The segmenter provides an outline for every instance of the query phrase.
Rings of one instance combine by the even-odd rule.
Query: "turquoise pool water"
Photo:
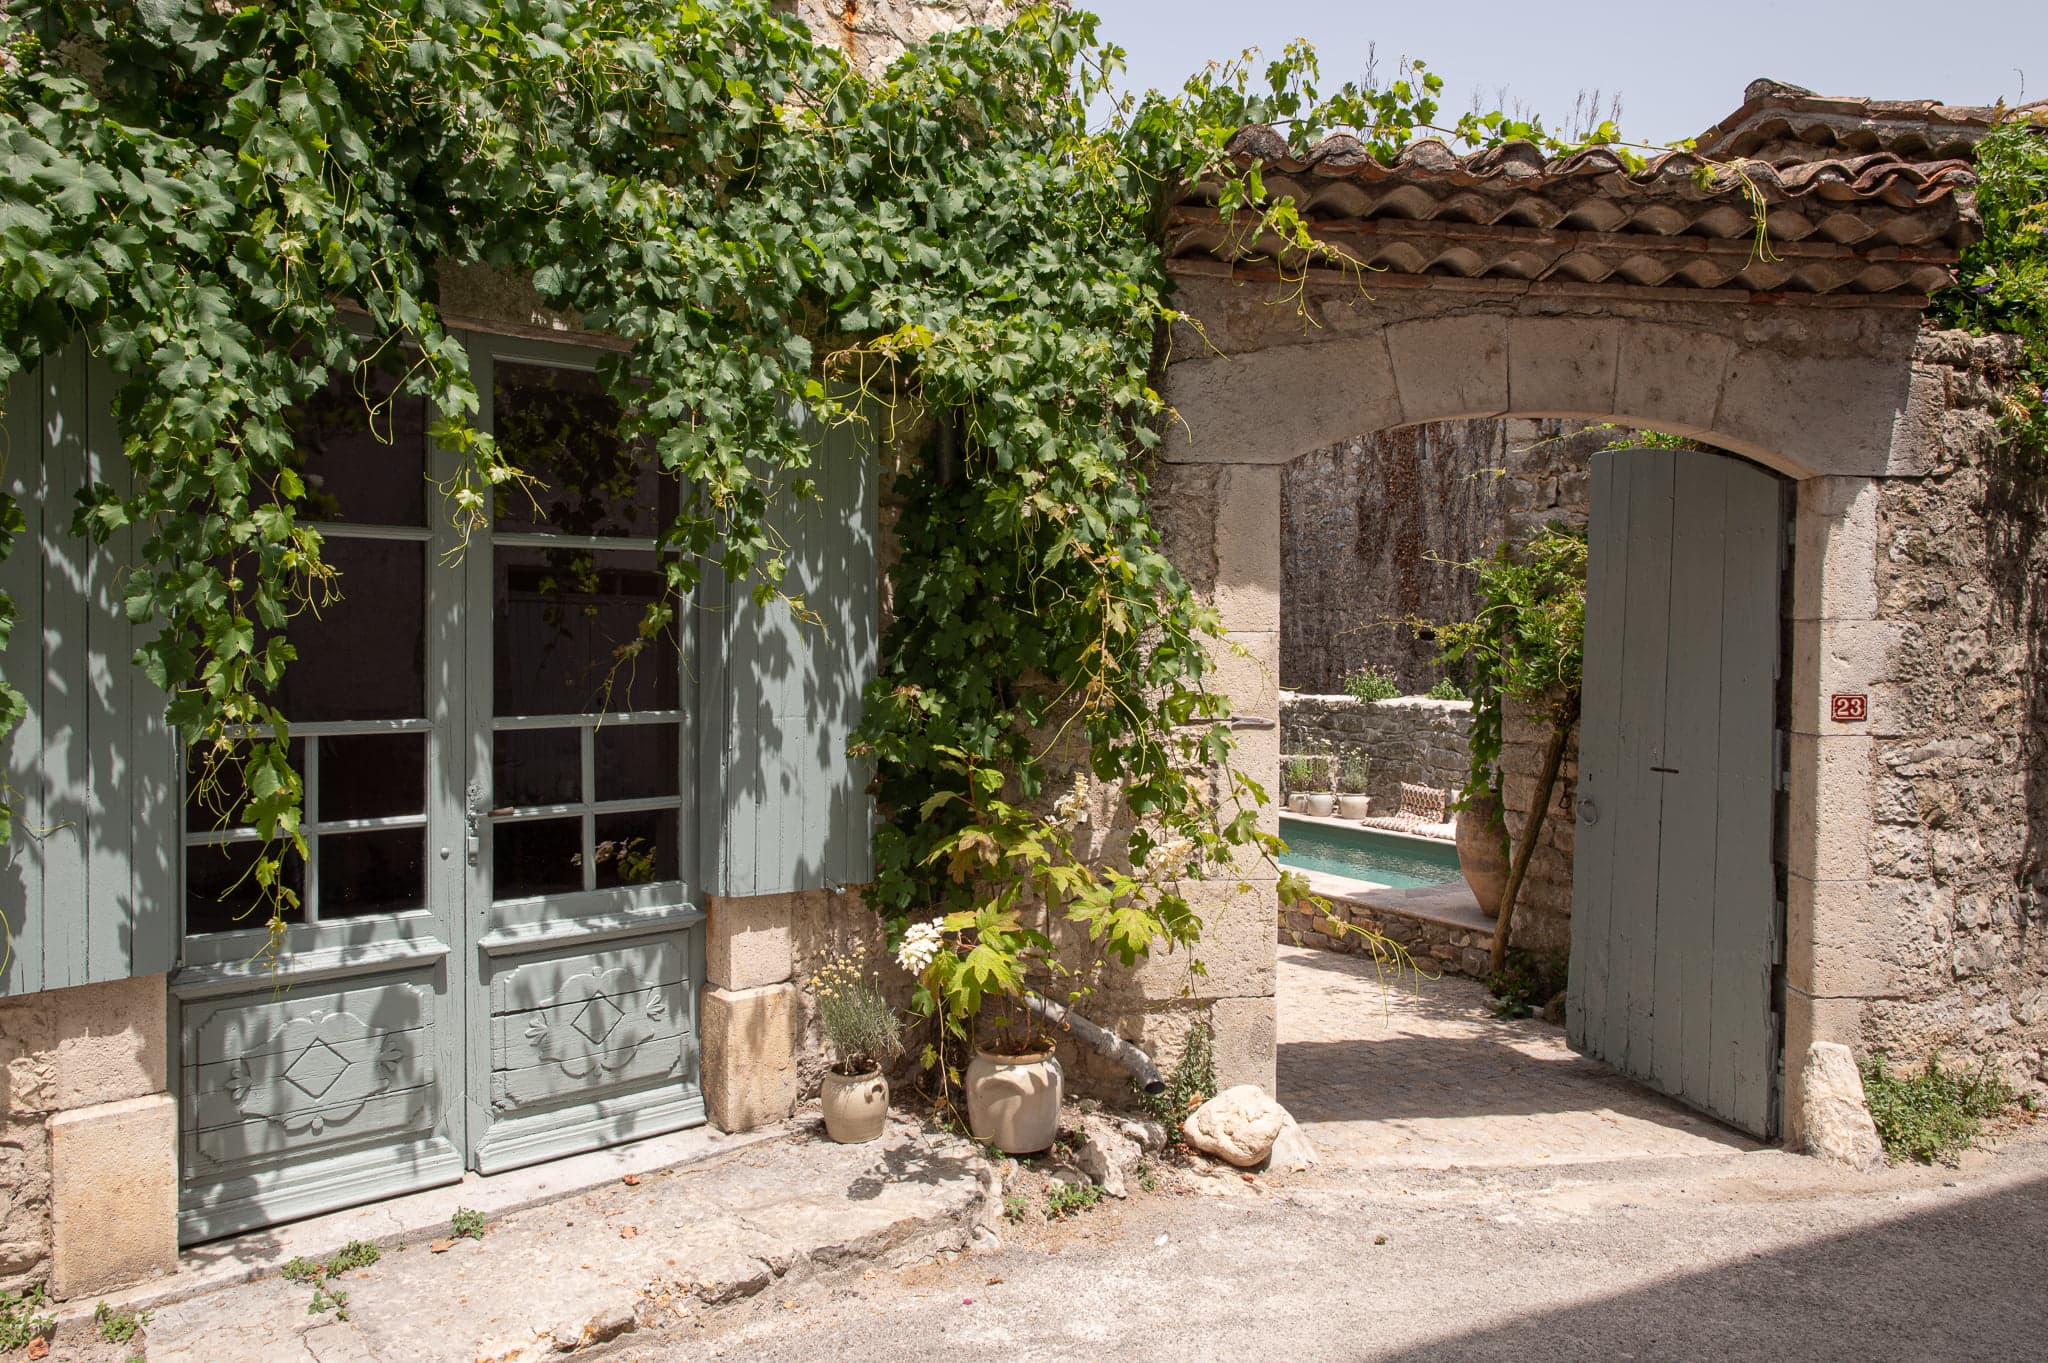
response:
[[[1334,827],[1281,815],[1280,832],[1289,850],[1278,859],[1285,866],[1343,876],[1398,888],[1417,888],[1456,881],[1460,874],[1455,846],[1390,835],[1363,828]]]

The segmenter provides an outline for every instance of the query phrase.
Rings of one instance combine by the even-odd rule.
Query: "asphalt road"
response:
[[[990,1359],[1011,1363],[1075,1360],[1569,1360],[2037,1359],[2048,1355],[2048,1122],[1953,1170],[1895,1170],[1864,1179],[1778,1152],[1566,1169],[1400,1175],[1330,1168],[1231,1197],[1153,1196],[1007,1236],[1003,1249],[937,1265],[774,1289],[754,1302],[657,1335],[632,1336],[608,1355],[617,1360],[745,1359],[752,1363]]]

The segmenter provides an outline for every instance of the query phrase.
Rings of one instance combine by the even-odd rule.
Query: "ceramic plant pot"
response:
[[[1362,820],[1370,815],[1370,796],[1363,794],[1343,794],[1338,797],[1337,803],[1339,816],[1351,820]]]
[[[987,1141],[1009,1155],[1031,1154],[1050,1148],[1056,1139],[1063,1088],[1063,1073],[1056,1056],[1049,1052],[1020,1056],[1005,1056],[978,1049],[964,1076],[970,1128],[975,1139]]]
[[[1461,871],[1482,912],[1491,917],[1497,916],[1509,873],[1505,834],[1499,802],[1490,796],[1467,799],[1457,813],[1455,820],[1456,847]]]
[[[1313,816],[1326,817],[1333,815],[1335,808],[1335,797],[1327,793],[1307,795],[1307,808],[1305,812]]]
[[[1296,792],[1287,796],[1287,806],[1290,811],[1298,814],[1306,812],[1309,798],[1306,793]]]
[[[889,1102],[889,1091],[887,1079],[878,1068],[858,1075],[843,1075],[835,1071],[828,1071],[821,1084],[820,1096],[827,1133],[835,1141],[841,1143],[863,1143],[879,1138],[885,1127]]]

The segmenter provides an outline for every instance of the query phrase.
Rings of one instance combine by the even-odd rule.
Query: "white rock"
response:
[[[1863,1086],[1853,1055],[1847,1047],[1838,1043],[1816,1042],[1810,1046],[1803,1070],[1802,1116],[1808,1153],[1865,1173],[1881,1168],[1885,1161],[1884,1150],[1867,1107]]]
[[[1122,1198],[1128,1195],[1126,1175],[1137,1167],[1144,1153],[1140,1144],[1120,1132],[1116,1124],[1100,1116],[1090,1115],[1081,1119],[1081,1138],[1074,1148],[1074,1160],[1079,1169],[1110,1196]]]
[[[1294,1123],[1288,1112],[1256,1085],[1238,1085],[1219,1094],[1202,1105],[1184,1121],[1181,1132],[1191,1147],[1240,1167],[1252,1167],[1265,1160],[1283,1129]]]
[[[1320,1162],[1313,1143],[1299,1125],[1290,1120],[1273,1143],[1268,1159],[1268,1169],[1301,1172],[1314,1167]]]
[[[1148,1118],[1144,1119],[1122,1118],[1116,1122],[1117,1130],[1126,1137],[1137,1142],[1145,1153],[1156,1153],[1164,1148],[1167,1142],[1167,1128],[1159,1122]]]

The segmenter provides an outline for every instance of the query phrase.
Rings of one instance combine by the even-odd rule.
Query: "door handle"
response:
[[[1590,797],[1583,797],[1579,800],[1577,808],[1580,820],[1583,824],[1592,825],[1597,824],[1599,820],[1599,810],[1594,800]]]

